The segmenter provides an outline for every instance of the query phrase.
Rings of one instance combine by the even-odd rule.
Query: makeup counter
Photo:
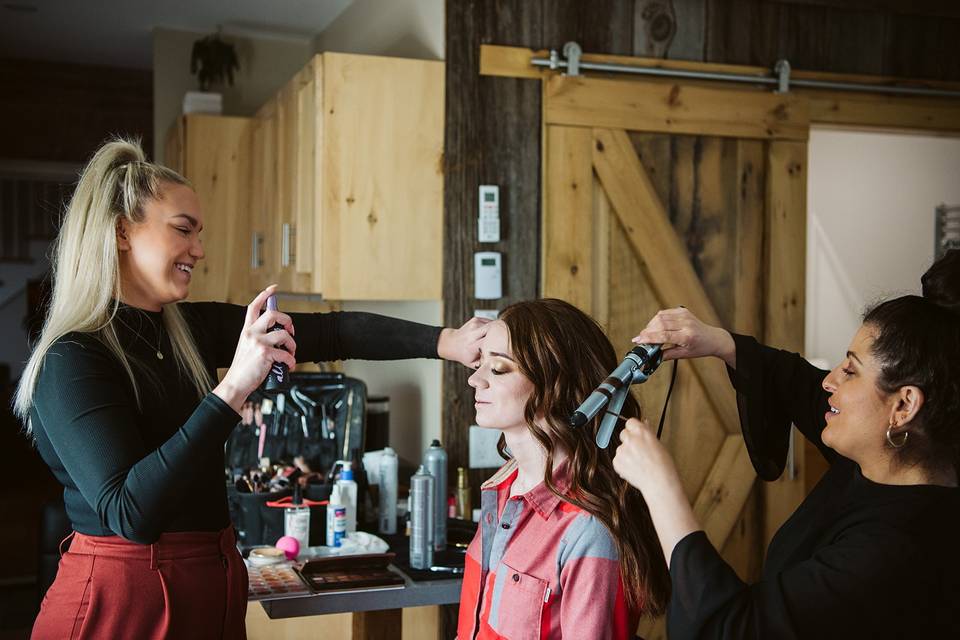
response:
[[[476,530],[467,485],[456,491],[447,481],[447,458],[437,440],[428,448],[418,469],[403,465],[387,444],[389,405],[385,397],[367,397],[364,383],[338,374],[292,374],[288,389],[252,396],[226,448],[228,503],[249,576],[248,636],[253,638],[291,637],[280,628],[296,624],[294,634],[343,624],[346,637],[401,638],[402,620],[408,619],[406,638],[435,638],[439,622],[437,606],[458,604],[466,549]],[[322,622],[306,617],[327,616]],[[410,621],[410,611],[421,618]],[[458,495],[466,496],[458,508]]]

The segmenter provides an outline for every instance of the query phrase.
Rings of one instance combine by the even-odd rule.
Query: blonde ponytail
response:
[[[71,332],[93,333],[121,363],[130,379],[138,405],[140,394],[129,358],[123,351],[113,323],[122,296],[116,230],[121,217],[134,224],[143,221],[145,202],[160,197],[163,183],[190,185],[186,179],[170,169],[148,162],[138,140],[115,138],[102,145],[84,168],[68,207],[52,252],[52,294],[50,306],[41,334],[22,374],[14,400],[14,413],[25,423],[27,434],[33,429],[29,419],[37,379],[47,352],[58,339]],[[177,306],[175,302],[164,307],[163,322],[171,341],[177,364],[193,383],[200,398],[211,390],[211,382],[190,332]]]

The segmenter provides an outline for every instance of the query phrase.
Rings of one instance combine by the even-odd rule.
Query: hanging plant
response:
[[[207,91],[210,86],[225,83],[229,86],[233,86],[234,72],[239,70],[239,64],[234,45],[222,40],[219,31],[196,41],[193,45],[191,56],[191,73],[197,76],[201,91]]]

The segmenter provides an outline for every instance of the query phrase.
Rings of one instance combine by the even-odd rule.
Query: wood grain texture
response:
[[[243,251],[237,251],[234,247],[246,247],[249,210],[246,178],[249,174],[250,119],[242,118],[193,114],[183,118],[180,125],[182,131],[176,135],[182,140],[183,172],[196,191],[204,214],[204,233],[207,238],[216,238],[215,242],[205,242],[204,256],[191,275],[190,300],[211,300],[241,303],[248,287],[249,264]]]
[[[776,142],[770,144],[767,174],[767,237],[766,241],[767,271],[766,312],[764,342],[773,346],[802,353],[804,347],[807,145],[802,143]],[[803,437],[795,433],[794,461],[798,472],[795,478],[789,478],[786,473],[776,481],[765,484],[765,535],[768,542],[779,527],[801,502],[805,494],[804,465],[805,450]]]
[[[593,312],[596,286],[593,251],[594,221],[593,171],[591,157],[592,133],[588,128],[551,126],[546,128],[546,139],[544,161],[545,167],[544,210],[551,212],[543,220],[542,256],[544,260],[542,290],[543,296],[564,299],[587,313]]]
[[[317,136],[322,135],[318,128],[318,113],[322,114],[322,97],[316,83],[317,73],[314,68],[318,62],[314,58],[296,76],[295,82],[297,118],[296,123],[298,143],[296,155],[297,168],[296,172],[295,209],[296,239],[294,268],[297,274],[312,274],[315,267],[315,227],[323,210],[315,207],[317,201],[315,190],[318,186],[322,189],[322,178],[318,177],[316,157],[317,150],[324,148]]]
[[[493,42],[542,47],[543,22],[542,2],[464,2],[446,1],[446,76],[444,162],[444,270],[443,274],[444,324],[458,327],[479,308],[503,309],[512,302],[539,296],[541,144],[540,131],[541,88],[539,82],[509,78],[491,78],[478,76],[480,42]],[[466,381],[470,371],[459,365],[444,362],[442,436],[448,455],[452,478],[457,466],[468,466],[468,426],[474,422],[473,393]],[[473,299],[473,252],[483,250],[501,251],[504,256],[504,297],[494,303]],[[477,189],[480,184],[500,184],[501,243],[481,244],[477,241]],[[470,470],[470,482],[474,490],[474,504],[479,504],[479,485],[494,472],[490,469]]]
[[[544,119],[549,124],[603,127],[633,130],[749,138],[807,140],[809,120],[806,102],[789,95],[753,91],[695,86],[685,83],[601,79],[582,77],[554,76],[546,79]]]
[[[690,264],[683,247],[668,219],[666,210],[634,152],[629,138],[625,132],[605,129],[594,129],[593,164],[639,260],[643,261],[660,300],[666,306],[686,306],[708,324],[719,325],[720,321],[695,272]],[[691,364],[706,389],[710,401],[730,433],[739,431],[739,422],[733,397],[726,392],[728,385],[723,367],[707,360],[692,360]]]
[[[322,166],[324,199],[322,204],[323,242],[321,253],[314,258],[322,262],[321,279],[314,290],[334,299],[375,300],[440,299],[442,267],[444,64],[433,61],[326,53],[314,60],[323,62],[323,129]]]
[[[708,476],[693,505],[694,513],[710,540],[717,549],[721,548],[727,540],[738,518],[756,479],[756,474],[751,463],[742,435],[731,435],[725,440]]]
[[[563,69],[551,70],[547,67],[533,66],[530,61],[535,57],[545,59],[549,58],[549,50],[493,44],[481,44],[480,71],[481,75],[522,78],[544,78],[563,74]],[[663,59],[640,56],[613,55],[586,51],[580,59],[584,62],[595,62],[648,67],[656,69],[739,74],[761,78],[771,76],[772,65],[735,64],[726,62]],[[888,73],[871,73],[864,71],[839,72],[835,71],[797,68],[791,71],[791,78],[894,86],[939,88],[949,90],[960,90],[960,82],[948,79],[901,76]],[[624,77],[620,74],[590,71],[587,77],[614,79]]]

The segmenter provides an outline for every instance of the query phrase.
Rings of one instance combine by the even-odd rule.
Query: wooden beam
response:
[[[796,93],[809,100],[810,120],[814,124],[841,127],[847,130],[851,128],[862,128],[877,130],[955,133],[960,134],[960,100],[913,98],[884,95],[859,95],[841,92],[808,91],[803,90]]]
[[[767,286],[764,342],[772,346],[802,353],[804,349],[805,297],[807,145],[802,143],[775,142],[770,144],[767,171]],[[805,497],[804,474],[804,439],[796,433],[793,453],[796,476],[791,480],[785,472],[778,480],[765,484],[765,533],[767,542]]]
[[[715,548],[721,549],[728,538],[740,516],[742,507],[750,493],[756,479],[756,475],[741,435],[730,435],[724,442],[707,478],[693,505],[695,515]]]
[[[563,74],[564,69],[551,70],[547,67],[536,67],[531,64],[531,58],[549,58],[549,51],[545,49],[537,50],[527,48],[485,44],[480,47],[480,75],[522,78],[543,78]],[[589,53],[583,53],[581,61],[641,66],[669,70],[679,70],[712,73],[726,73],[770,77],[772,69],[768,67],[703,62]],[[960,82],[890,76],[798,70],[792,70],[791,78],[876,85],[886,87],[896,86],[939,89],[960,91]],[[588,72],[590,77],[610,77],[610,74]]]
[[[575,127],[546,126],[544,210],[548,215],[543,216],[542,285],[543,296],[563,299],[589,314],[594,313],[593,236],[593,171],[590,151],[593,140],[591,129]]]
[[[491,76],[531,78],[543,78],[560,74],[563,70],[552,70],[547,67],[534,66],[530,63],[532,58],[549,58],[549,49],[535,50],[526,48],[496,45],[481,45],[480,58],[480,74]],[[770,69],[754,66],[705,63],[677,60],[591,53],[584,53],[581,60],[587,62],[646,66],[656,68],[700,71],[707,69],[716,72],[732,73],[762,76],[770,74]],[[598,75],[591,71],[590,75]]]
[[[692,86],[686,83],[672,83],[630,79],[607,79],[556,76],[545,79],[544,119],[546,123],[576,126],[597,126],[640,131],[747,138],[807,140],[809,131],[809,120],[805,102],[793,96],[763,92]]]
[[[700,319],[709,324],[720,325],[720,320],[687,256],[685,249],[669,221],[667,212],[634,150],[627,134],[621,130],[594,129],[592,152],[593,166],[625,230],[639,262],[644,265],[650,276],[650,280],[661,302],[668,307],[683,305],[692,310]],[[728,433],[739,433],[739,422],[734,396],[730,391],[723,365],[711,359],[695,359],[690,362],[718,416]]]

